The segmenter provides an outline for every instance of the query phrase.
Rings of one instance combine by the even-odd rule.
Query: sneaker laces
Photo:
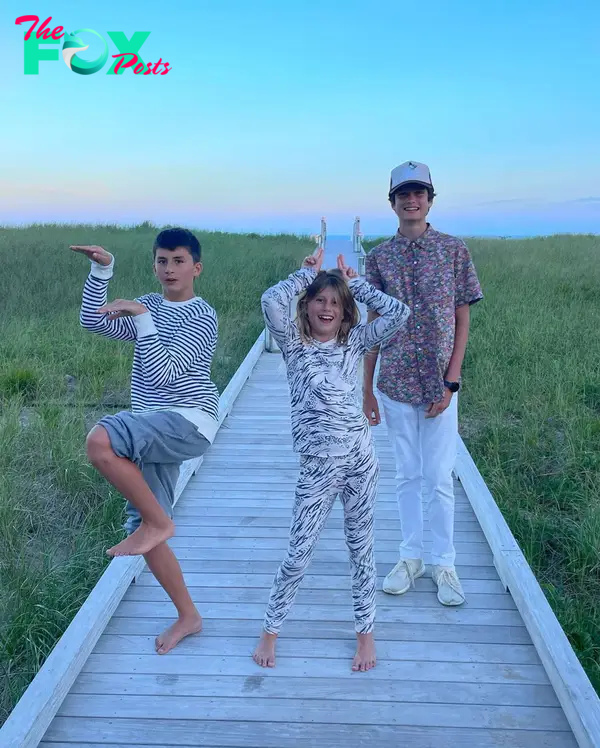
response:
[[[438,586],[444,583],[461,596],[464,596],[460,583],[455,570],[452,568],[442,567],[437,576],[437,582]]]
[[[391,573],[394,574],[400,571],[404,567],[406,571],[411,586],[415,588],[415,579],[414,574],[409,563],[407,559],[401,559],[395,566]]]

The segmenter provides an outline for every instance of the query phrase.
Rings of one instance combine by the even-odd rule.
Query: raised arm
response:
[[[374,347],[389,338],[401,327],[405,324],[410,314],[410,309],[402,302],[388,295],[371,284],[365,279],[360,277],[354,269],[346,265],[343,255],[338,255],[338,267],[347,281],[351,291],[357,301],[366,305],[369,312],[369,323],[359,329],[362,337],[361,343],[365,351],[369,351]]]
[[[410,308],[399,300],[377,289],[362,277],[350,280],[349,286],[356,300],[366,305],[369,312],[374,313],[369,315],[369,321],[362,329],[362,342],[365,351],[369,351],[391,337],[405,324],[410,314]]]
[[[112,318],[106,314],[99,314],[98,310],[107,303],[108,285],[113,275],[114,267],[114,257],[101,247],[94,245],[75,245],[70,247],[73,251],[85,254],[91,261],[90,272],[85,282],[80,313],[80,325],[90,331],[114,339],[132,341],[136,339],[135,326],[131,317]]]
[[[306,257],[300,269],[264,292],[261,298],[261,306],[266,326],[277,342],[282,351],[286,350],[291,327],[290,305],[294,297],[300,293],[312,283],[321,267],[323,256],[323,249],[319,248],[313,255]]]

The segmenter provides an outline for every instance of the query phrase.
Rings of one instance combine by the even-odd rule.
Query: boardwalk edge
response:
[[[41,740],[102,633],[131,583],[140,575],[145,566],[144,557],[121,557],[112,560],[72,621],[49,655],[0,730],[0,747],[5,748],[36,748]],[[219,408],[219,429],[230,412],[237,397],[265,349],[265,331],[263,330],[246,356],[220,397]],[[183,463],[176,489],[175,502],[179,499],[188,482],[202,464],[202,457]]]
[[[600,700],[568,640],[546,597],[461,437],[460,436],[455,472],[465,491],[492,551],[496,568],[504,586],[510,592],[523,620],[580,748],[598,748],[600,744]]]

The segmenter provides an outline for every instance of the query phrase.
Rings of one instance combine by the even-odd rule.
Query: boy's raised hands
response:
[[[106,314],[109,319],[116,319],[122,317],[136,316],[147,313],[149,311],[146,306],[138,302],[130,300],[118,299],[105,305],[97,310],[98,314]]]
[[[339,254],[337,257],[337,266],[346,281],[349,281],[355,278],[358,278],[359,276],[358,272],[353,268],[345,264],[345,260],[343,254]]]
[[[113,258],[111,254],[102,247],[97,245],[71,245],[70,249],[75,252],[81,253],[85,255],[91,260],[105,266],[109,266]]]
[[[319,247],[312,255],[306,257],[303,262],[301,267],[307,267],[315,269],[318,273],[321,269],[324,255],[324,251],[323,247]]]

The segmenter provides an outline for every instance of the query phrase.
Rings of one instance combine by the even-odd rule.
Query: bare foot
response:
[[[253,654],[254,661],[262,667],[266,667],[273,668],[275,665],[275,647],[277,636],[276,634],[270,634],[264,631],[263,631],[259,642]]]
[[[352,664],[352,671],[366,672],[376,666],[376,655],[374,638],[373,633],[368,634],[357,634],[357,651]]]
[[[158,636],[155,641],[156,650],[158,654],[165,654],[175,647],[183,638],[201,632],[203,623],[202,618],[196,611],[197,614],[178,618],[178,620]]]
[[[121,556],[144,555],[173,536],[175,531],[175,526],[172,520],[168,519],[164,526],[158,527],[149,525],[142,521],[138,529],[124,540],[115,546],[107,550],[107,555],[112,556]]]

